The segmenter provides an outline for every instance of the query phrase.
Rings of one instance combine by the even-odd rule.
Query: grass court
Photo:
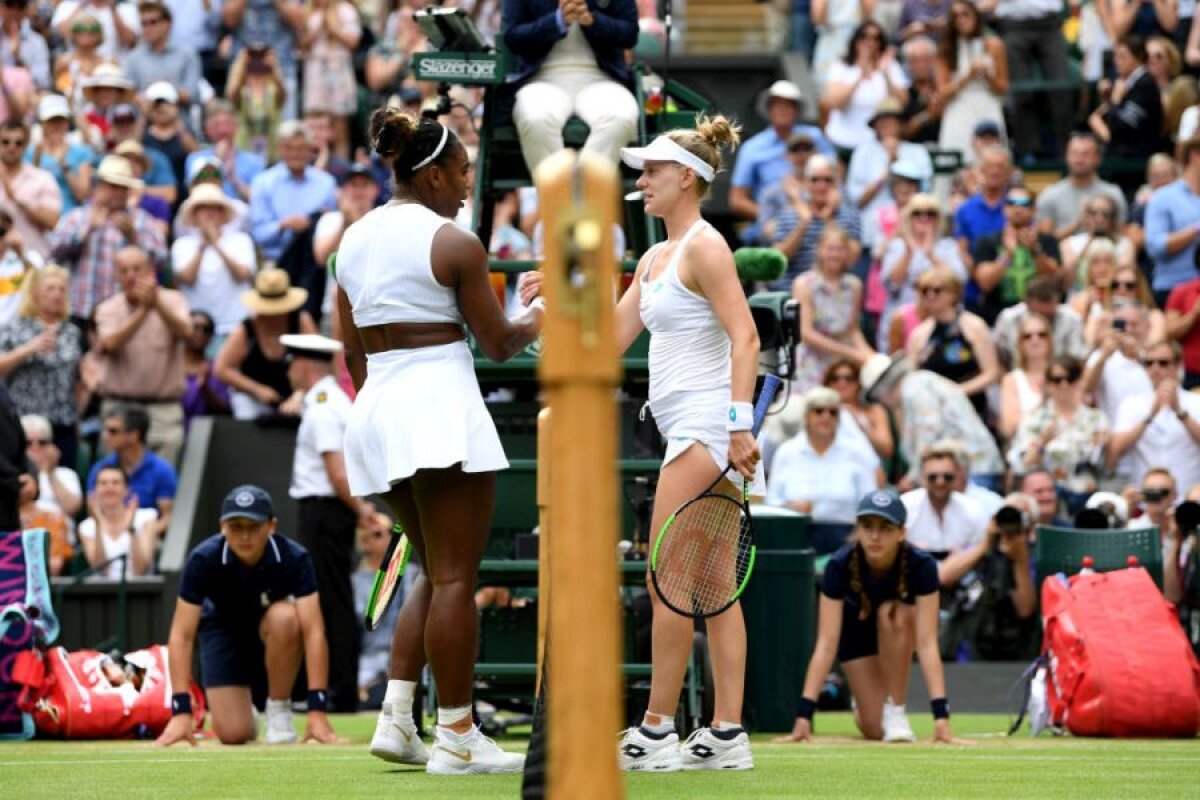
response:
[[[1196,740],[1106,740],[1002,735],[1008,724],[1003,715],[961,714],[952,718],[956,735],[974,740],[970,747],[933,746],[927,742],[933,725],[927,714],[911,714],[913,727],[922,741],[914,745],[879,745],[852,738],[853,724],[848,713],[817,714],[818,743],[806,746],[769,744],[770,735],[753,736],[756,770],[744,773],[685,773],[627,776],[627,797],[640,800],[807,798],[1065,798],[1091,800],[1102,798],[1196,798],[1200,743]],[[334,716],[334,726],[350,743],[336,746],[267,746],[223,747],[208,739],[194,749],[182,744],[163,752],[148,742],[80,742],[38,741],[0,744],[0,796],[11,798],[121,798],[127,800],[146,798],[283,798],[290,800],[317,798],[420,798],[424,800],[465,800],[519,797],[519,776],[433,777],[416,768],[394,766],[370,757],[365,748],[374,726],[374,714]],[[517,738],[505,746],[524,747],[525,739]]]

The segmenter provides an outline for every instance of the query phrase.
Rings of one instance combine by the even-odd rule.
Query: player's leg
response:
[[[652,635],[651,646],[652,672],[650,697],[642,724],[627,730],[619,745],[619,756],[622,769],[633,771],[674,771],[681,768],[674,718],[693,643],[694,620],[669,610],[661,601],[646,576],[652,605]],[[658,480],[651,522],[651,536],[655,538],[667,519],[678,507],[704,490],[717,477],[718,471],[704,446],[692,445],[663,468]]]
[[[879,655],[870,655],[843,662],[842,667],[850,687],[855,703],[855,722],[863,736],[868,739],[881,740],[884,732],[882,723],[884,703],[886,702],[886,680]]]
[[[413,716],[415,694],[425,662],[424,632],[431,594],[431,585],[425,573],[425,545],[416,504],[412,496],[411,480],[397,484],[382,497],[403,529],[413,547],[414,559],[422,564],[422,573],[405,597],[392,634],[388,684],[370,747],[371,754],[390,762],[422,765],[428,762],[428,751],[418,735],[418,728]]]
[[[890,601],[880,605],[878,613],[878,648],[882,674],[885,678],[886,697],[883,712],[884,741],[893,742],[916,741],[908,720],[905,708],[908,682],[915,650],[916,622],[915,606],[897,601]]]
[[[521,771],[525,756],[503,752],[473,724],[471,707],[478,622],[474,598],[480,562],[491,526],[495,491],[495,473],[466,473],[458,466],[448,469],[419,471],[413,478],[413,492],[425,541],[426,573],[433,587],[425,628],[425,649],[438,689],[438,726],[427,770],[436,774]]]
[[[271,604],[260,622],[259,633],[263,646],[267,678],[266,725],[265,737],[268,744],[293,742],[297,739],[291,711],[291,692],[296,680],[303,654],[303,640],[301,628],[294,602],[286,600]]]
[[[213,686],[206,688],[206,700],[213,731],[221,743],[231,745],[242,744],[253,741],[256,737],[256,726],[250,688],[246,686]]]

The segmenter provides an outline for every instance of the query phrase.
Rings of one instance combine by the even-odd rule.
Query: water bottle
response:
[[[1094,559],[1090,556],[1084,556],[1082,559],[1082,568],[1079,573],[1081,575],[1089,575],[1095,573],[1094,566]]]

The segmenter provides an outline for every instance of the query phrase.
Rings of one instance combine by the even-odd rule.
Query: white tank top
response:
[[[649,399],[651,404],[675,392],[720,389],[729,392],[731,385],[731,341],[708,300],[689,290],[679,278],[678,267],[683,254],[694,235],[708,227],[708,223],[700,219],[688,230],[679,242],[668,265],[654,281],[648,279],[657,257],[657,251],[641,276],[639,312],[643,323],[651,335],[649,349]]]
[[[1026,373],[1023,369],[1018,369],[1013,372],[1018,398],[1018,406],[1023,417],[1030,414],[1041,404],[1043,397],[1031,384]]]
[[[463,319],[457,304],[455,290],[438,284],[432,269],[432,243],[437,232],[452,221],[417,203],[387,204],[369,212],[345,232],[338,251],[334,278],[347,295],[353,309],[354,322],[361,327],[397,322],[447,322],[462,324]]]

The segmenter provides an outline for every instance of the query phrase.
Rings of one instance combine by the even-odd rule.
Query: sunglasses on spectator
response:
[[[829,377],[829,381],[831,384],[836,383],[852,383],[857,381],[857,376],[853,373],[837,373]]]
[[[1133,280],[1128,281],[1113,281],[1112,286],[1113,289],[1128,290],[1134,290],[1138,289],[1138,283]]]
[[[1030,197],[1021,195],[1022,196],[1011,196],[1006,198],[1006,204],[1010,206],[1021,207],[1030,207],[1032,204],[1032,200]]]
[[[925,480],[927,483],[948,482],[952,482],[956,477],[954,473],[930,473],[925,475]]]
[[[815,175],[809,177],[809,182],[822,183],[833,183],[835,179],[831,176],[823,175]]]
[[[3,0],[3,5],[6,7],[24,9],[27,5],[27,0]]]
[[[1047,382],[1054,385],[1068,385],[1074,382],[1074,380],[1071,376],[1062,374],[1052,374],[1047,376]]]
[[[808,409],[812,414],[835,416],[839,413],[837,407],[827,406],[819,406],[817,407],[811,407]]]
[[[1164,488],[1152,488],[1148,487],[1141,490],[1141,494],[1146,502],[1160,502],[1168,497],[1170,493],[1170,489]]]
[[[6,146],[23,147],[26,145],[26,141],[24,137],[18,137],[14,138],[0,138],[0,146]]]
[[[917,209],[912,212],[911,217],[916,218],[935,219],[938,215],[938,211],[931,209]]]
[[[27,440],[27,444],[30,446],[45,446],[50,444],[52,440],[46,439],[31,439],[33,438]]]
[[[158,17],[142,18],[141,21],[141,26],[146,27],[153,26],[165,22],[165,17],[159,16]]]
[[[1035,338],[1040,338],[1045,339],[1049,338],[1048,332],[1044,330],[1036,330],[1030,331],[1023,332],[1021,336],[1022,340],[1029,340]]]
[[[1146,358],[1141,361],[1142,365],[1148,368],[1151,367],[1170,368],[1176,364],[1175,359],[1160,359]]]
[[[802,152],[812,152],[814,149],[814,145],[810,142],[803,142],[794,143],[788,146],[788,151],[793,153]]]

